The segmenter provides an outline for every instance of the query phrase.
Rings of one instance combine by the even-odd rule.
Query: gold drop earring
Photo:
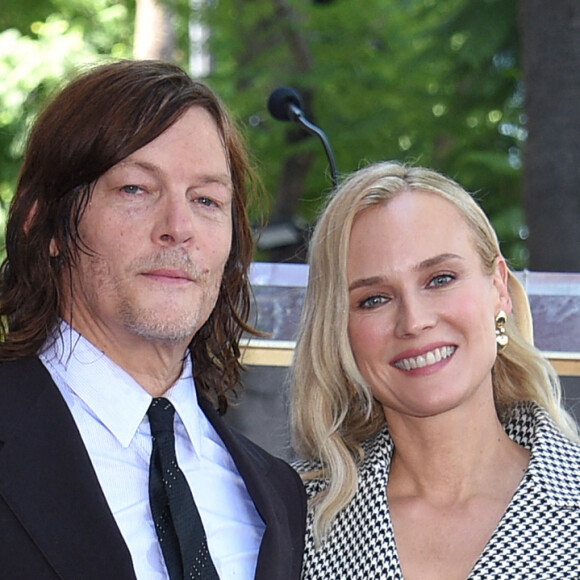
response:
[[[505,325],[507,321],[507,317],[504,311],[502,309],[497,315],[495,320],[496,328],[495,332],[496,336],[497,352],[500,353],[504,351],[509,341],[509,337],[506,332]]]

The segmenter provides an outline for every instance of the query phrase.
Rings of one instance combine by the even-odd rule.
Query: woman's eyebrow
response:
[[[462,256],[452,253],[443,253],[436,256],[427,259],[421,262],[412,269],[419,271],[427,269],[449,260],[463,260]]]
[[[462,256],[452,253],[444,253],[433,257],[427,258],[412,268],[415,271],[422,271],[438,265],[449,260],[463,260]],[[349,285],[348,290],[350,292],[363,287],[371,286],[385,282],[385,278],[382,276],[373,276],[366,278],[362,278],[354,281]]]

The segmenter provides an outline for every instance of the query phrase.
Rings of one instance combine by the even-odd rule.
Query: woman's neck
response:
[[[491,403],[474,413],[468,409],[458,408],[434,417],[404,417],[387,412],[387,420],[395,448],[389,478],[388,493],[430,497],[436,503],[456,502],[476,495],[483,490],[488,490],[490,485],[498,486],[498,480],[506,483],[506,490],[517,486],[529,462],[529,452],[509,439],[505,432]]]

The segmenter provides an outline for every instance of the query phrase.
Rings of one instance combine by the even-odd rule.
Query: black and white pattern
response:
[[[580,447],[561,434],[546,411],[532,402],[517,406],[504,423],[505,430],[513,440],[532,451],[527,471],[497,528],[468,576],[468,580],[580,580]],[[312,533],[312,512],[308,514],[306,545],[302,578],[308,580],[404,580],[398,558],[385,490],[393,447],[393,443],[386,428],[363,444],[365,459],[359,470],[358,492],[348,506],[339,513],[327,538],[319,549],[315,548]],[[313,497],[328,484],[325,480],[310,480],[306,485],[309,498]],[[298,462],[294,466],[301,472],[317,468],[316,463]]]

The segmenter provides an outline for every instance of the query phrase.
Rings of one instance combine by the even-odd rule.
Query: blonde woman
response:
[[[551,366],[533,346],[530,309],[525,293],[501,254],[496,235],[483,211],[461,186],[431,170],[386,162],[360,169],[344,181],[322,215],[311,242],[309,281],[293,369],[292,416],[296,448],[306,459],[296,465],[305,480],[310,502],[303,579],[374,579],[439,580],[498,578],[570,579],[580,577],[580,449],[576,424],[561,406],[559,381]]]

